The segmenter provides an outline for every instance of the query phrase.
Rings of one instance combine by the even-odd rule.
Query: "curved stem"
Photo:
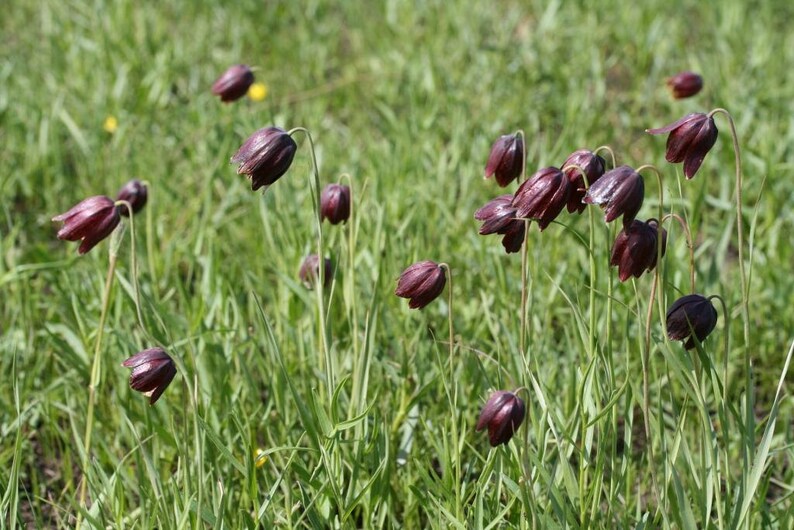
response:
[[[87,510],[86,502],[88,475],[92,438],[96,397],[96,392],[100,382],[101,370],[101,348],[105,324],[109,305],[117,259],[117,244],[111,239],[108,268],[104,288],[102,305],[98,329],[94,347],[94,352],[89,385],[89,397],[86,416],[86,425],[83,444],[84,448],[82,463],[82,479],[80,487],[79,502],[81,508]],[[82,520],[82,513],[78,513],[76,528],[79,528]],[[113,233],[113,238],[121,237],[122,232],[118,231]]]
[[[604,145],[596,148],[593,152],[593,153],[597,155],[601,151],[607,151],[610,155],[612,163],[613,170],[616,166],[616,157],[613,150],[610,146],[606,145]]]
[[[522,256],[521,279],[522,284],[521,295],[520,335],[520,351],[526,369],[528,365],[526,358],[527,315],[528,293],[529,266],[528,261],[528,235],[531,221],[524,219],[524,240],[522,246]]]
[[[665,221],[671,218],[677,220],[685,234],[689,256],[690,281],[692,293],[696,292],[695,283],[695,272],[694,249],[694,245],[689,227],[684,219],[678,215],[673,213],[669,213],[662,217],[659,223],[660,229]]]
[[[329,404],[333,397],[335,383],[334,368],[330,353],[327,327],[324,294],[325,279],[324,254],[324,246],[320,198],[321,190],[319,172],[314,141],[310,132],[305,127],[296,127],[287,132],[291,136],[297,132],[303,133],[309,141],[313,172],[313,178],[310,182],[314,203],[317,237],[317,256],[320,264],[318,274],[319,282],[316,291],[320,341],[326,373]]]

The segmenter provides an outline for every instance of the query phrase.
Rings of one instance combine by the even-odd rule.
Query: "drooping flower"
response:
[[[351,205],[351,191],[349,186],[333,183],[327,185],[323,190],[321,196],[321,216],[323,220],[328,219],[330,223],[335,225],[347,221],[350,215]]]
[[[512,205],[516,210],[516,216],[520,218],[536,220],[542,232],[559,214],[565,207],[568,199],[571,186],[568,178],[559,168],[547,167],[536,172],[519,187],[512,201]]]
[[[618,235],[613,245],[611,254],[610,265],[618,267],[619,278],[622,283],[632,276],[639,278],[646,270],[650,271],[656,266],[658,249],[657,238],[659,228],[657,220],[653,219],[643,222],[635,219],[628,227],[624,227]],[[666,250],[666,230],[662,229],[662,242],[661,249],[663,257]]]
[[[570,191],[567,203],[567,209],[569,213],[580,213],[587,207],[583,201],[587,187],[590,186],[604,174],[606,163],[604,159],[600,156],[587,149],[580,149],[571,154],[562,165],[562,170],[568,178],[571,184]],[[585,175],[582,175],[582,170]]]
[[[117,195],[117,201],[125,201],[129,203],[132,209],[133,214],[137,214],[146,204],[148,197],[148,191],[146,185],[137,179],[133,179],[126,183],[119,191]],[[128,208],[123,204],[116,206],[121,216],[129,216]]]
[[[316,254],[309,254],[304,260],[299,270],[299,277],[301,281],[307,289],[313,289],[318,280],[320,272],[319,259]],[[332,280],[333,272],[333,268],[332,261],[328,258],[324,258],[323,281],[323,285],[328,286]]]
[[[693,72],[685,71],[677,74],[667,79],[666,83],[672,94],[675,99],[681,99],[693,96],[700,92],[703,86],[703,78],[699,75]]]
[[[141,351],[123,362],[122,366],[132,369],[129,382],[131,389],[142,393],[150,398],[150,406],[157,401],[176,375],[176,367],[172,358],[161,348],[156,347]]]
[[[252,134],[243,144],[231,159],[231,163],[239,163],[237,173],[247,175],[252,180],[252,190],[256,191],[263,186],[269,186],[279,179],[289,169],[297,149],[297,145],[293,138],[285,131],[277,127],[265,127]]]
[[[696,347],[695,338],[701,343],[715,329],[717,321],[717,312],[710,300],[698,294],[690,294],[680,298],[671,305],[666,314],[667,334],[670,340],[686,340],[684,346],[687,351]]]
[[[482,410],[476,425],[476,432],[488,428],[490,446],[495,447],[501,444],[507,444],[523,421],[525,416],[525,404],[515,393],[507,391],[496,391],[489,398]]]
[[[504,235],[502,243],[507,253],[514,253],[519,251],[524,241],[525,229],[525,221],[516,217],[516,208],[512,205],[513,195],[507,194],[491,200],[475,212],[474,218],[484,222],[479,230],[480,235],[497,234]]]
[[[415,263],[405,269],[399,278],[395,294],[400,297],[409,299],[409,307],[413,309],[420,309],[426,306],[440,295],[446,283],[446,276],[444,268],[435,262],[427,260]]]
[[[641,207],[644,199],[644,181],[641,175],[629,166],[623,165],[608,171],[589,188],[584,199],[585,203],[600,205],[605,209],[605,221],[610,222],[622,215],[624,227],[629,226]]]
[[[524,148],[523,139],[521,135],[517,133],[510,135],[504,135],[497,139],[492,146],[485,170],[485,178],[494,177],[500,187],[505,187],[511,182],[520,176],[523,168],[523,158]]]
[[[718,133],[713,117],[700,113],[692,113],[669,125],[659,128],[645,130],[650,134],[660,134],[669,133],[666,145],[665,159],[671,163],[684,163],[684,173],[687,179],[693,178],[701,165],[706,155],[716,142]]]
[[[69,241],[83,240],[78,250],[79,254],[85,254],[114,230],[121,220],[113,200],[106,196],[93,196],[82,201],[66,212],[52,218],[53,221],[62,221],[64,224],[57,234],[58,239]]]
[[[245,65],[239,64],[230,67],[212,84],[212,93],[216,95],[220,96],[222,102],[232,102],[244,96],[254,81],[254,75],[251,69]]]

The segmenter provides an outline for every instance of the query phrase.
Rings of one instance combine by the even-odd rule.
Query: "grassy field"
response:
[[[0,527],[14,528],[116,528],[792,528],[794,524],[794,408],[784,367],[794,334],[794,112],[794,7],[786,0],[705,2],[458,1],[177,2],[10,0],[0,20],[0,372]],[[521,129],[527,140],[527,172],[562,163],[575,149],[610,145],[621,165],[659,167],[664,210],[685,218],[693,234],[697,293],[722,296],[728,308],[700,350],[687,351],[664,335],[664,311],[677,297],[691,292],[688,248],[680,226],[670,221],[657,299],[652,300],[653,273],[620,284],[608,258],[618,227],[592,206],[582,215],[563,214],[541,234],[533,223],[527,235],[527,319],[522,342],[522,254],[505,254],[497,236],[480,236],[473,212],[496,195],[516,192],[481,177],[494,139]],[[352,181],[354,217],[345,225],[322,224],[322,249],[335,263],[332,285],[320,296],[302,285],[297,276],[303,257],[318,250],[310,143],[298,132],[295,163],[266,193],[254,193],[228,160],[251,133],[265,126],[306,127],[314,139],[321,183]],[[122,232],[97,365],[93,365],[111,242],[78,257],[76,244],[58,240],[52,218],[93,194],[113,196],[131,177],[148,181],[149,203]],[[737,240],[734,152],[727,118],[715,115],[719,138],[693,180],[664,160],[665,139],[643,131],[719,107],[729,110],[736,123],[743,161],[743,247]],[[526,420],[509,444],[491,449],[486,433],[474,432],[479,412],[493,390],[517,390],[526,403]],[[124,358],[160,345],[177,361],[178,375],[155,405],[129,388]],[[393,294],[400,271],[420,259],[446,262],[452,273],[443,295],[419,312]],[[228,65],[248,63],[268,89],[265,100],[221,104],[209,88]],[[688,68],[702,74],[706,86],[695,98],[673,101],[665,86],[666,77]],[[660,189],[653,171],[645,169],[645,202],[638,218],[659,217]],[[743,310],[739,255],[749,276],[748,317]],[[88,411],[92,366],[99,370],[95,407]],[[454,351],[449,353],[449,315],[454,325]],[[646,348],[646,311],[653,309]]]

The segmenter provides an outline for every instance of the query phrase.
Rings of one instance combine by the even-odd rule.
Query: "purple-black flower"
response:
[[[681,99],[693,96],[700,92],[703,86],[703,78],[698,74],[688,71],[683,71],[667,79],[666,83],[672,94],[675,99]]]
[[[316,254],[311,254],[305,258],[299,270],[299,278],[306,288],[312,289],[317,282],[320,272],[319,259]],[[323,281],[323,285],[326,286],[330,284],[333,274],[333,268],[332,261],[328,258],[324,258]]]
[[[718,133],[713,117],[702,113],[692,113],[667,126],[659,128],[645,130],[650,134],[660,134],[669,133],[666,145],[665,159],[671,163],[684,163],[684,173],[687,179],[693,178],[701,165],[706,155],[716,142]]]
[[[57,238],[68,241],[74,241],[83,240],[78,250],[79,254],[85,254],[114,230],[120,221],[120,217],[113,200],[106,196],[93,196],[82,201],[66,212],[52,218],[53,221],[62,221],[64,224],[57,234]]]
[[[148,191],[146,185],[137,179],[133,179],[126,183],[119,191],[117,197],[117,201],[125,201],[129,203],[132,209],[132,214],[137,214],[146,204],[148,197]],[[116,206],[121,216],[129,216],[129,211],[126,205],[122,204]]]
[[[323,220],[328,219],[330,223],[335,225],[347,221],[350,215],[351,205],[351,191],[349,186],[333,183],[327,185],[323,190],[321,196],[321,216]]]
[[[568,177],[558,168],[552,167],[547,167],[536,172],[520,186],[515,194],[512,204],[516,209],[516,216],[520,218],[536,220],[542,232],[559,214],[566,205],[569,196],[570,184]]]
[[[717,320],[717,312],[710,300],[698,294],[690,294],[680,298],[671,305],[666,314],[667,334],[670,340],[682,340],[687,339],[683,346],[688,350],[695,348],[695,337],[700,343],[711,333],[716,326]]]
[[[641,175],[629,166],[623,165],[608,171],[589,188],[584,199],[584,203],[600,205],[605,209],[605,222],[610,222],[622,215],[624,227],[630,226],[643,203],[644,197],[644,181]]]
[[[501,444],[507,444],[523,421],[525,414],[525,404],[515,393],[507,391],[496,391],[489,398],[482,410],[476,425],[476,432],[488,428],[490,446],[495,447]]]
[[[244,96],[254,81],[254,75],[251,69],[245,65],[238,64],[230,67],[212,84],[212,93],[221,97],[221,101],[226,102],[232,102]]]
[[[570,183],[570,191],[567,203],[567,209],[569,213],[575,212],[580,213],[587,207],[583,201],[587,188],[590,186],[604,174],[606,162],[602,157],[586,149],[580,149],[571,154],[562,165],[562,170],[568,178]]]
[[[176,374],[176,367],[172,358],[161,348],[155,347],[140,352],[124,361],[122,366],[132,369],[129,384],[132,389],[142,393],[150,398],[150,405],[154,404],[159,398],[171,382]]]
[[[523,168],[523,158],[524,148],[523,139],[521,135],[517,133],[510,135],[504,135],[497,139],[492,146],[485,170],[485,178],[494,177],[500,187],[505,187],[511,182],[520,176]]]
[[[420,309],[426,306],[440,295],[446,283],[446,276],[444,268],[435,262],[427,260],[415,263],[405,269],[399,278],[395,294],[400,297],[409,299],[409,307],[413,309]]]
[[[658,223],[656,219],[651,219],[646,222],[635,220],[628,226],[623,228],[618,235],[612,248],[610,265],[618,267],[619,278],[622,283],[632,276],[639,277],[646,271],[650,271],[656,266],[658,247],[657,241],[658,229]],[[662,242],[661,249],[663,257],[666,250],[666,230],[662,229]]]
[[[474,218],[484,222],[479,230],[480,235],[497,234],[503,235],[502,243],[507,253],[514,253],[519,251],[524,241],[525,229],[525,221],[516,217],[516,208],[512,205],[513,195],[507,194],[491,200],[475,212]]]
[[[239,163],[237,173],[247,175],[252,180],[252,190],[256,191],[263,186],[269,186],[286,173],[292,162],[297,149],[297,145],[293,138],[284,130],[277,127],[265,127],[255,132],[248,138],[231,159],[231,163]]]

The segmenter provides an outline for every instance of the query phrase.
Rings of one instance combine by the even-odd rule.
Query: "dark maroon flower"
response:
[[[523,243],[525,232],[525,221],[516,217],[516,209],[512,205],[513,195],[507,194],[491,200],[475,212],[474,218],[484,222],[479,230],[480,235],[497,234],[504,235],[502,243],[507,253],[513,253],[519,251]]]
[[[687,179],[691,179],[699,169],[706,155],[716,142],[718,135],[718,131],[712,117],[702,113],[692,113],[667,126],[659,128],[645,130],[650,134],[660,134],[669,133],[667,141],[665,159],[671,163],[677,163],[684,162],[684,173]]]
[[[650,271],[656,266],[658,247],[657,243],[658,223],[654,218],[646,222],[635,220],[627,227],[623,228],[615,240],[612,250],[610,265],[618,267],[620,281],[624,283],[630,276],[639,277],[646,271]],[[662,229],[662,257],[666,250],[666,230]]]
[[[130,376],[130,387],[134,390],[142,393],[150,398],[150,405],[154,404],[159,398],[171,382],[176,374],[176,367],[172,358],[161,348],[155,347],[140,352],[124,361],[121,366],[133,369]]]
[[[347,221],[350,215],[351,203],[351,191],[349,186],[332,183],[327,185],[323,190],[321,196],[321,215],[322,219],[328,219],[330,223],[335,225]]]
[[[126,183],[119,191],[117,197],[117,201],[125,201],[129,203],[132,209],[133,214],[137,214],[146,204],[148,197],[147,187],[140,180],[134,179]],[[127,205],[121,204],[116,206],[121,216],[129,216]]]
[[[563,171],[570,181],[571,187],[567,203],[567,209],[569,213],[575,212],[580,213],[587,207],[583,201],[586,192],[586,188],[590,186],[604,174],[606,162],[603,158],[586,149],[580,149],[571,154],[562,165]],[[585,183],[585,175],[587,180]],[[582,174],[584,170],[584,177]]]
[[[690,294],[680,298],[671,305],[666,314],[667,334],[670,340],[682,340],[687,339],[683,346],[688,350],[695,348],[695,336],[700,343],[711,333],[716,326],[717,320],[717,313],[712,303],[706,298],[697,294]]]
[[[315,254],[311,254],[304,259],[299,271],[299,278],[306,288],[312,289],[316,283],[320,272],[319,263],[319,257]],[[333,265],[329,258],[324,259],[323,281],[323,285],[326,286],[330,284],[333,274]]]
[[[605,208],[605,219],[608,223],[622,215],[624,227],[629,226],[641,207],[644,199],[644,181],[641,175],[632,168],[625,165],[609,170],[589,188],[584,199],[585,203],[600,205]]]
[[[700,92],[703,86],[703,79],[699,74],[687,71],[683,71],[667,79],[666,83],[675,99],[681,99],[693,96]]]
[[[93,196],[82,201],[68,211],[52,218],[53,221],[63,221],[63,226],[57,233],[57,238],[68,241],[74,241],[83,240],[78,250],[79,254],[85,254],[114,230],[120,221],[120,217],[113,200],[106,196]]]
[[[496,391],[489,398],[482,410],[476,426],[476,432],[488,428],[490,445],[495,447],[501,444],[507,444],[523,421],[525,414],[525,404],[515,393],[507,391]]]
[[[515,194],[512,204],[516,209],[516,216],[520,218],[536,220],[542,232],[559,214],[565,206],[569,196],[570,186],[569,180],[560,169],[553,167],[547,167],[536,172],[520,186]]]
[[[520,134],[516,133],[511,135],[504,135],[495,141],[491,149],[485,170],[485,178],[494,177],[500,187],[504,187],[520,176],[523,168],[523,155],[524,149],[523,140]]]
[[[212,84],[212,93],[220,96],[222,102],[232,102],[244,96],[254,81],[254,75],[251,69],[247,66],[238,64],[230,67]]]
[[[250,136],[231,159],[231,163],[239,163],[237,174],[246,174],[252,181],[252,190],[256,191],[263,186],[269,186],[286,173],[292,162],[298,145],[286,131],[277,127],[266,127],[257,131]]]
[[[409,299],[409,307],[413,309],[420,309],[426,306],[440,295],[446,283],[446,276],[444,268],[432,261],[422,261],[413,264],[403,271],[399,278],[395,294],[400,297]]]

